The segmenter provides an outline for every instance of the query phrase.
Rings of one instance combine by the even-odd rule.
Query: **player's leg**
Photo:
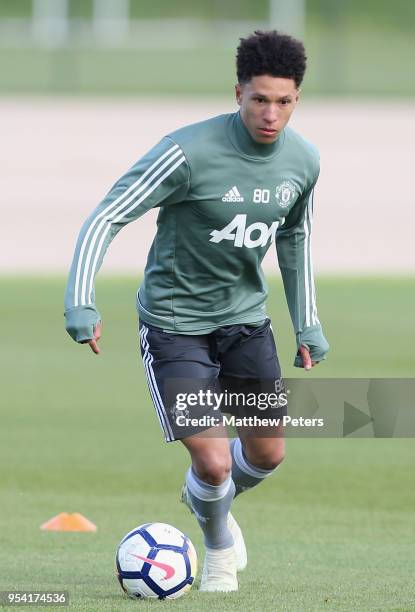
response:
[[[284,459],[285,449],[284,431],[282,425],[276,427],[264,428],[250,428],[244,427],[238,428],[238,433],[239,437],[231,440],[232,468],[232,477],[235,483],[236,492],[235,496],[256,486],[265,480],[264,479],[273,474]]]
[[[223,551],[223,557],[218,566],[217,559],[213,556],[212,576],[207,576],[204,570],[202,578],[202,587],[205,591],[213,582],[213,588],[208,590],[218,590],[218,575],[222,576],[221,582],[227,585],[232,584],[236,585],[236,579],[227,577],[227,574],[245,569],[247,562],[247,553],[242,533],[239,526],[230,512],[231,497],[235,492],[235,486],[230,476],[232,461],[226,429],[222,425],[204,433],[199,441],[196,435],[183,441],[187,445],[192,456],[193,469],[199,476],[203,473],[211,484],[215,478],[217,483],[221,482],[225,485],[222,491],[223,498],[218,509],[215,508],[216,504],[210,504],[209,512],[214,512],[216,516],[211,526],[205,516],[200,517],[202,522],[201,526],[204,531],[217,531],[219,535],[221,544],[225,545],[226,541],[230,541],[229,534],[232,536],[234,553],[233,557],[230,551]],[[192,504],[187,494],[188,484],[183,488],[182,499],[193,512]],[[214,438],[218,437],[219,431],[221,436],[206,443],[204,439],[206,435],[210,435]],[[213,487],[209,487],[213,497],[218,497],[219,487],[216,492]],[[211,549],[207,547],[208,554],[205,563],[205,569],[211,555]],[[189,480],[191,474],[190,470],[187,475]],[[205,539],[208,547],[210,541]],[[224,569],[219,568],[224,564]],[[229,492],[225,497],[225,491]]]
[[[192,464],[187,472],[184,491],[185,501],[193,511],[203,532],[206,546],[206,556],[201,586],[201,590],[217,590],[228,591],[237,589],[235,554],[233,548],[233,538],[227,526],[227,518],[235,489],[230,473],[232,464],[226,430],[203,426],[199,427],[181,425],[184,417],[217,417],[217,412],[205,405],[179,407],[179,403],[174,400],[180,392],[182,400],[187,393],[196,393],[198,388],[213,388],[219,372],[219,364],[215,362],[209,337],[165,333],[161,330],[141,323],[140,332],[142,356],[150,392],[165,436],[166,441],[181,440],[190,453]]]
[[[284,429],[282,424],[276,427],[246,428],[240,428],[239,432],[239,437],[243,444],[244,455],[249,462],[265,472],[273,471],[278,467],[283,460],[285,455]]]
[[[241,393],[244,397],[260,395],[266,399],[271,393],[274,399],[282,393],[280,367],[273,335],[269,319],[262,325],[257,327],[245,326],[232,326],[223,335],[221,346],[223,350],[221,376],[223,386],[228,386],[233,393]],[[285,449],[282,425],[266,427],[238,427],[238,438],[231,440],[232,468],[232,475],[236,488],[237,495],[263,482],[265,478],[273,473],[284,458]],[[287,412],[285,407],[275,405],[265,410],[253,409],[248,411],[242,407],[240,415],[255,415],[261,418],[279,419]]]
[[[213,428],[203,433],[188,437],[182,440],[191,455],[192,464],[187,472],[184,493],[186,502],[194,513],[204,534],[206,552],[201,580],[200,589],[204,591],[230,591],[237,590],[238,586],[236,575],[236,562],[233,536],[228,526],[229,511],[234,497],[235,487],[231,475],[231,469],[232,463],[226,430],[223,426]]]
[[[235,492],[235,488],[231,475],[232,460],[229,449],[229,444],[225,428],[220,426],[181,440],[190,453],[192,464],[186,475],[187,497],[204,533],[205,545],[211,549],[225,549],[233,546],[233,538],[227,526],[227,517]],[[222,438],[217,436],[222,434]]]
[[[231,475],[232,462],[226,428],[222,425],[218,425],[213,428],[185,438],[181,440],[191,455],[192,464],[186,474],[186,481],[183,490],[182,499],[195,514],[203,533],[206,550],[200,586],[201,591],[235,591],[238,587],[236,573],[239,568],[234,546],[235,527],[231,520],[230,508],[235,494],[235,487]]]

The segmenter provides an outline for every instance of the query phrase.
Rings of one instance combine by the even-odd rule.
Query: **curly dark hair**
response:
[[[293,78],[298,89],[303,79],[307,60],[303,43],[297,39],[274,30],[265,32],[258,30],[248,37],[240,39],[240,44],[237,49],[236,61],[238,82],[242,84],[250,81],[252,77],[266,74],[274,77]]]

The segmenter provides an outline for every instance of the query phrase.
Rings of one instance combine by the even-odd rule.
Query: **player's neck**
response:
[[[244,124],[239,112],[236,112],[233,118],[232,129],[232,139],[239,150],[246,155],[258,158],[268,158],[272,157],[279,152],[283,144],[285,137],[284,131],[273,143],[260,143],[255,141]]]

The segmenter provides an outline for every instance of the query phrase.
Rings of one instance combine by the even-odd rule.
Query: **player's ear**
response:
[[[237,104],[240,105],[241,103],[241,86],[238,82],[235,86],[235,93]]]
[[[296,94],[295,101],[297,104],[300,98],[301,89],[299,88],[298,88]]]

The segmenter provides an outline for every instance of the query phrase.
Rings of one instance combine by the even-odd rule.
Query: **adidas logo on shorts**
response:
[[[224,202],[242,202],[245,200],[244,199],[240,194],[237,187],[233,186],[222,198],[223,203]]]

